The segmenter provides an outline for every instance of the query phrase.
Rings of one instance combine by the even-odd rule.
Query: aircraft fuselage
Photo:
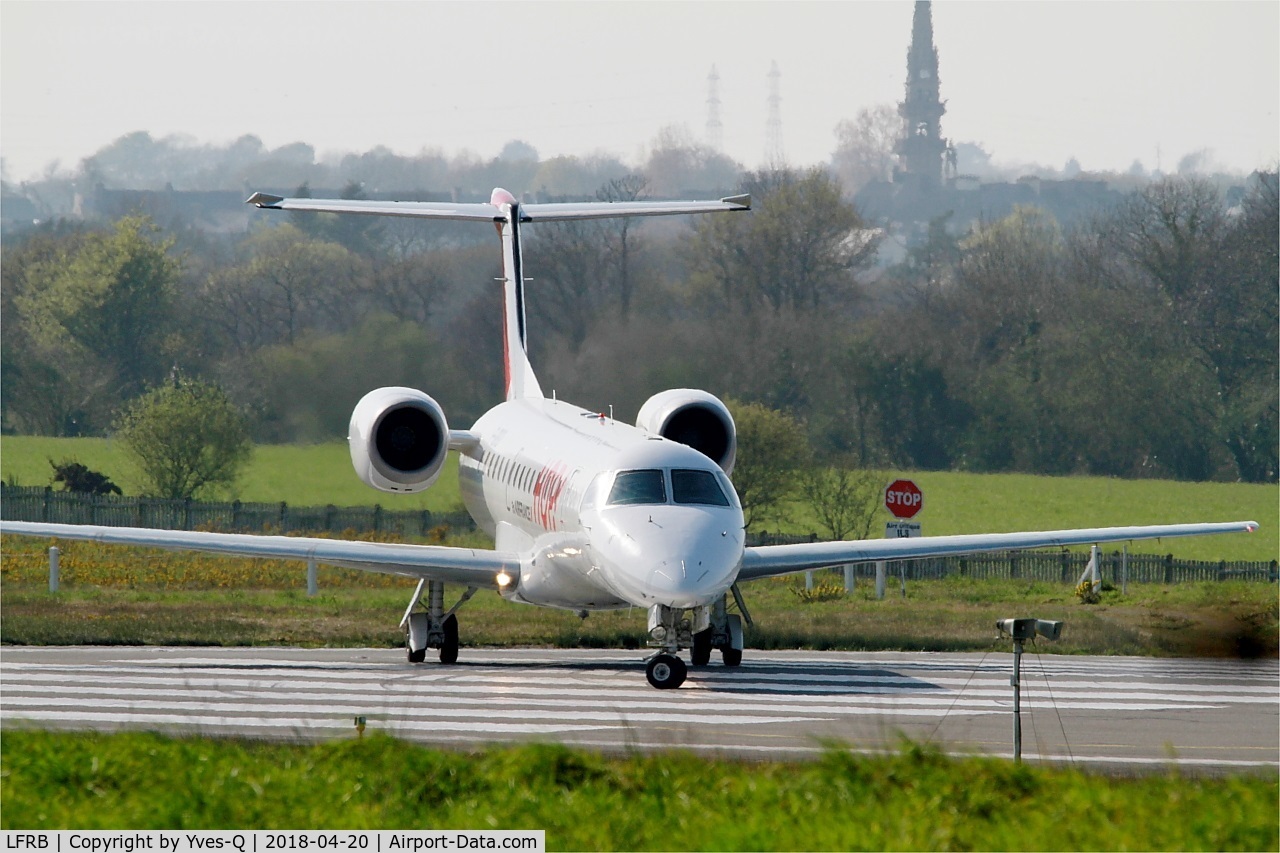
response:
[[[479,437],[478,445],[460,458],[459,475],[462,500],[479,526],[495,537],[498,548],[532,555],[522,562],[518,584],[502,592],[509,600],[584,611],[660,604],[676,608],[706,606],[720,599],[735,581],[744,548],[743,514],[732,486],[714,462],[689,447],[561,401],[541,398],[512,400],[501,404],[482,416],[470,431]]]

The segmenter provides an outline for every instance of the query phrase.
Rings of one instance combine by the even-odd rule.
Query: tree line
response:
[[[957,235],[942,218],[896,264],[876,264],[886,234],[866,221],[828,170],[780,170],[742,174],[739,188],[755,197],[753,213],[693,219],[554,223],[528,228],[525,251],[532,358],[547,390],[589,407],[631,418],[650,393],[686,385],[786,413],[802,426],[818,461],[848,467],[1015,471],[1275,482],[1277,477],[1277,279],[1277,174],[1257,174],[1243,199],[1230,205],[1211,183],[1183,176],[1154,182],[1068,230],[1034,207]],[[464,425],[498,400],[501,394],[499,257],[491,230],[452,225],[262,212],[248,234],[226,237],[188,231],[166,234],[143,216],[129,217],[103,227],[58,220],[4,246],[0,378],[5,431],[49,435],[100,435],[111,431],[131,401],[181,375],[216,385],[247,415],[255,440],[280,442],[340,439],[354,402],[370,388],[394,383],[420,387],[442,402],[452,422]],[[601,181],[599,199],[643,198],[659,194],[645,176],[624,173]]]

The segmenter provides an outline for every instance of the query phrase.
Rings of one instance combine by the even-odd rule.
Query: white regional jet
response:
[[[744,606],[738,584],[745,581],[859,562],[1254,530],[1252,521],[853,541],[746,547],[743,513],[730,479],[736,454],[735,424],[723,402],[703,390],[675,389],[658,393],[645,403],[634,426],[544,395],[527,357],[521,238],[523,227],[540,222],[610,217],[748,211],[749,195],[714,201],[526,204],[497,188],[488,203],[461,204],[284,198],[257,193],[247,201],[262,209],[482,221],[496,225],[503,252],[505,399],[467,430],[451,430],[441,406],[423,391],[392,386],[371,391],[356,406],[349,427],[350,454],[357,474],[368,486],[388,492],[413,493],[430,487],[443,469],[448,450],[459,452],[462,499],[479,527],[495,537],[496,550],[287,537],[12,522],[0,522],[3,532],[264,557],[290,558],[411,577],[419,582],[403,618],[409,661],[422,662],[428,649],[438,649],[441,664],[455,663],[459,650],[458,607],[480,589],[494,590],[509,601],[579,611],[639,607],[648,612],[648,680],[655,688],[677,688],[688,672],[678,652],[688,648],[693,666],[706,666],[715,649],[730,668],[742,662]],[[457,603],[445,609],[445,584],[465,588]],[[731,595],[738,613],[727,610]]]

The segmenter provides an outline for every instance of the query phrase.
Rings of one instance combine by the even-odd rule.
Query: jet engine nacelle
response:
[[[655,395],[645,402],[638,415],[636,425],[640,428],[697,450],[716,462],[728,476],[732,473],[736,456],[736,428],[729,410],[718,398],[704,391],[692,389],[672,389]]]
[[[357,474],[366,484],[382,491],[408,493],[424,490],[434,483],[444,466],[449,445],[450,431],[442,408],[428,395],[418,390],[404,387],[383,387],[367,393],[355,407],[350,422],[348,439],[352,462]]]

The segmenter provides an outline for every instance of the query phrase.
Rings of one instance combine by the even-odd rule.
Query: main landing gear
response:
[[[438,649],[440,664],[452,664],[457,662],[459,650],[458,622],[455,612],[476,593],[477,587],[469,587],[447,613],[444,609],[444,582],[423,579],[419,583],[400,624],[406,633],[407,660],[411,663],[424,662],[428,648]],[[426,612],[413,612],[420,603],[426,607]],[[422,595],[424,587],[428,590],[425,602]]]
[[[727,613],[727,600],[724,596],[712,606],[681,610],[655,604],[649,611],[649,645],[660,649],[646,661],[646,677],[652,686],[659,689],[679,688],[687,678],[687,665],[676,655],[681,648],[690,648],[690,663],[696,667],[708,666],[713,650],[720,650],[725,667],[737,667],[741,664],[743,644],[743,621],[750,625],[750,616],[735,585],[731,590],[740,613]]]

